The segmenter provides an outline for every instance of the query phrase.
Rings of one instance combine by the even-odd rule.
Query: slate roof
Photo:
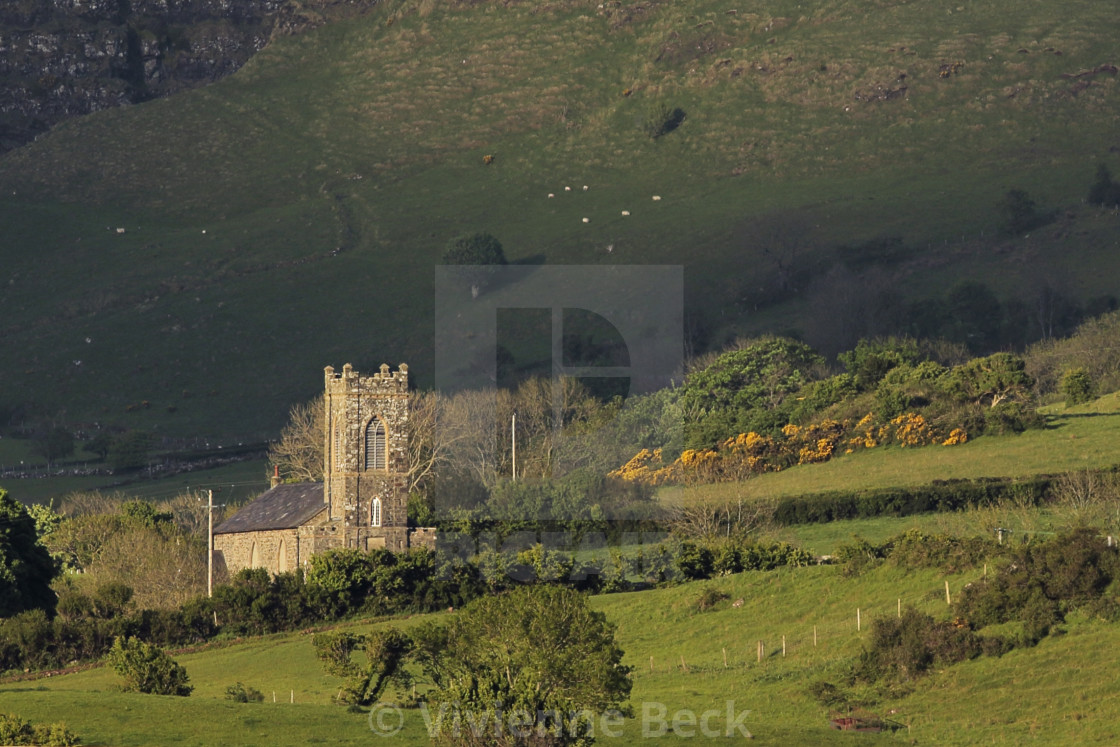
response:
[[[305,523],[327,507],[324,501],[323,483],[298,483],[280,485],[269,490],[214,529],[214,534],[221,534],[295,528]]]

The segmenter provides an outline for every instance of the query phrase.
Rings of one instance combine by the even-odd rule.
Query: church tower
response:
[[[367,550],[384,547],[395,551],[410,547],[407,522],[408,476],[408,366],[402,363],[395,372],[383,364],[378,373],[362,377],[347,363],[338,375],[331,366],[325,369],[325,399],[324,500],[328,509],[327,521],[341,531],[344,546]]]

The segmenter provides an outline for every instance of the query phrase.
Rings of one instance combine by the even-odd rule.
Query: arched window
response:
[[[282,537],[279,543],[277,554],[277,561],[276,565],[277,573],[284,573],[288,571],[288,564],[286,543]]]
[[[373,527],[380,527],[382,522],[381,513],[381,502],[380,498],[374,498],[371,503],[371,507],[370,511],[371,515],[370,524]]]
[[[343,471],[343,428],[340,423],[336,423],[334,428],[333,459],[335,471]]]
[[[251,547],[249,568],[257,568],[261,566],[260,553],[258,545],[254,540]]]
[[[379,418],[374,417],[367,426],[365,436],[365,470],[387,470],[387,452],[386,435],[384,423]]]

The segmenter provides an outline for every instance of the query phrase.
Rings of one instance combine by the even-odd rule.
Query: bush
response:
[[[1107,609],[1100,601],[1113,580],[1120,576],[1120,557],[1116,548],[1108,546],[1094,529],[1078,529],[1038,545],[1022,547],[1007,565],[988,577],[966,587],[958,602],[959,613],[975,627],[1017,621],[1023,624],[1024,643],[1031,644],[1046,636],[1054,625],[1062,621],[1066,610],[1079,606]]]
[[[951,664],[980,656],[983,648],[980,638],[972,631],[949,622],[938,622],[929,616],[909,606],[898,619],[891,617],[877,619],[873,622],[870,646],[863,652],[855,669],[855,679],[867,682],[904,682],[920,677],[932,667]]]
[[[681,125],[686,117],[686,113],[679,107],[671,108],[663,103],[659,103],[650,109],[644,124],[644,130],[651,139],[656,139],[673,131]]]
[[[264,698],[263,693],[256,689],[251,687],[246,688],[242,683],[238,682],[233,685],[229,686],[225,689],[225,699],[240,703],[263,702]]]
[[[1086,403],[1092,400],[1096,395],[1096,384],[1084,367],[1077,367],[1067,371],[1062,378],[1061,385],[1061,391],[1065,398],[1066,404],[1072,406]]]
[[[0,713],[0,744],[9,745],[44,745],[50,747],[67,747],[78,744],[80,740],[62,723],[36,726],[14,714]]]
[[[1022,234],[1048,223],[1052,220],[1053,216],[1040,211],[1035,202],[1024,190],[1012,189],[1007,192],[999,206],[1001,231],[1007,235],[1015,235]]]
[[[1091,204],[1100,205],[1106,207],[1115,207],[1120,205],[1120,184],[1113,181],[1106,165],[1102,163],[1098,167],[1095,180],[1090,189],[1087,201]]]
[[[187,683],[189,679],[185,669],[157,647],[132,637],[118,637],[108,655],[108,662],[125,681],[123,688],[125,691],[164,695],[188,696],[194,688]]]
[[[730,598],[727,593],[714,587],[705,587],[700,593],[696,599],[696,608],[701,612],[709,611],[713,609],[721,602]]]

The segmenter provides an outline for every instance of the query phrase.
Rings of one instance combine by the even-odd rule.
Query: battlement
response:
[[[365,392],[383,394],[393,392],[408,393],[408,365],[403,363],[393,372],[388,364],[381,364],[379,372],[365,377],[354,370],[350,363],[343,365],[342,372],[336,373],[333,367],[327,366],[324,370],[326,392],[331,393]]]

